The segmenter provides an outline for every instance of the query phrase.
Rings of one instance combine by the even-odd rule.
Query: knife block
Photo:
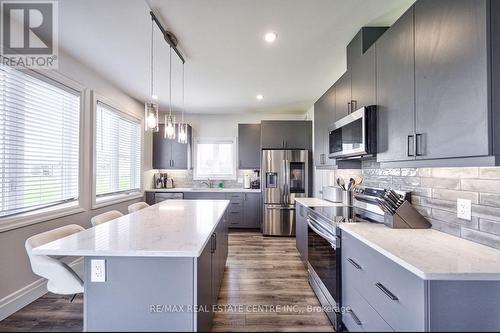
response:
[[[397,229],[424,229],[429,228],[432,226],[430,222],[415,209],[409,202],[405,200],[403,204],[397,209],[395,215],[385,214],[384,219],[384,224],[389,227]]]

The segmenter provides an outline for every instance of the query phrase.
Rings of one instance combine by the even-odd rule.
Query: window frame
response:
[[[14,69],[61,89],[71,90],[77,93],[80,99],[79,114],[79,144],[78,193],[78,199],[72,202],[64,203],[43,207],[33,210],[5,217],[0,217],[0,232],[4,232],[15,229],[48,221],[50,220],[80,213],[85,211],[83,204],[85,200],[84,195],[84,184],[83,180],[85,151],[84,147],[86,126],[85,121],[85,112],[87,104],[87,98],[88,92],[83,85],[75,81],[56,71],[28,69]]]
[[[144,142],[143,119],[136,114],[130,111],[126,108],[102,95],[95,91],[92,91],[92,100],[91,125],[92,129],[91,140],[91,148],[92,170],[91,174],[92,178],[91,195],[91,208],[92,210],[143,197],[144,189],[143,180],[144,182]],[[121,193],[98,196],[96,194],[96,151],[96,142],[97,138],[96,133],[97,108],[98,102],[105,104],[109,106],[126,117],[138,122],[140,129],[140,145],[141,149],[140,158],[140,165],[139,180],[140,186],[138,191],[125,192]]]
[[[237,164],[237,137],[195,137],[194,140],[193,151],[194,155],[193,158],[194,162],[193,167],[193,180],[205,180],[209,179],[222,180],[237,180],[238,173]],[[232,163],[233,167],[233,174],[229,176],[214,176],[198,175],[197,171],[198,155],[197,157],[198,147],[198,143],[218,143],[227,142],[231,140],[233,147],[233,159]]]

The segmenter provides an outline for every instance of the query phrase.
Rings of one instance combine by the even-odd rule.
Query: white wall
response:
[[[80,213],[2,232],[0,234],[0,320],[20,307],[25,305],[43,292],[44,287],[39,278],[32,273],[24,247],[25,240],[32,235],[58,227],[75,223],[81,225],[86,228],[90,227],[90,217],[115,208],[126,214],[128,205],[139,200],[133,200],[95,210],[90,208],[91,178],[91,162],[90,109],[90,94],[87,94],[84,112],[84,122],[85,128],[83,149],[84,157],[82,161],[84,169],[82,177],[86,180],[83,184],[81,203],[85,211]],[[118,89],[97,73],[78,62],[66,54],[59,52],[59,73],[76,82],[88,89],[92,89],[131,112],[136,113],[141,119],[143,116],[143,105]],[[146,135],[144,142],[144,167],[145,171],[151,168],[151,135]]]

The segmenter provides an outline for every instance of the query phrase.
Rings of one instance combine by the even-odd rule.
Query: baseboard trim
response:
[[[41,278],[1,299],[0,300],[0,321],[1,321],[28,305],[48,292],[46,286],[46,279]],[[82,262],[83,260],[82,258],[78,258],[68,265],[72,267]]]

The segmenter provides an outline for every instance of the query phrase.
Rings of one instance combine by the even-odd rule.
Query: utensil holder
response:
[[[350,191],[343,190],[342,193],[342,204],[345,206],[352,206],[353,202],[353,193],[354,192]]]
[[[388,214],[386,213],[384,217],[384,224],[389,227],[399,229],[424,229],[429,228],[432,226],[430,222],[415,209],[409,202],[405,200],[401,206],[397,209],[395,215]]]

